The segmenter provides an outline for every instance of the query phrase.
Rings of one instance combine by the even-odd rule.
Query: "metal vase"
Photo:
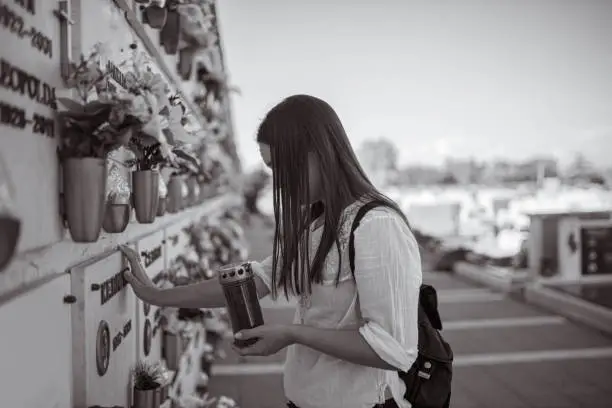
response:
[[[199,200],[199,204],[204,203],[204,200],[205,202],[207,198],[210,198],[210,187],[207,182],[206,184],[205,182],[199,184],[200,189]]]
[[[175,213],[179,212],[182,208],[182,189],[183,181],[177,176],[171,176],[168,182],[167,186],[168,190],[167,201],[167,212],[171,213]]]
[[[142,224],[149,224],[154,222],[156,217],[159,197],[159,175],[157,171],[153,170],[132,171],[132,180],[133,202],[137,221]]]
[[[164,403],[169,396],[169,384],[165,384],[160,387],[160,397],[161,403]]]
[[[159,217],[160,217],[166,214],[167,198],[165,197],[159,197],[158,202],[157,211],[156,215]]]
[[[97,241],[101,230],[105,209],[106,183],[107,178],[106,163],[105,159],[95,158],[70,158],[63,161],[63,190],[65,214],[72,240],[79,243],[89,243]]]
[[[149,25],[150,26],[155,29],[159,29],[163,28],[166,23],[168,13],[166,7],[160,7],[156,5],[149,5],[144,11],[146,16],[146,20]]]
[[[188,188],[187,205],[190,206],[194,206],[198,204],[199,192],[199,184],[197,183],[197,179],[194,177],[189,177],[186,181],[187,186]]]
[[[133,408],[159,408],[162,402],[161,395],[161,386],[151,390],[142,390],[134,388],[133,391],[134,392],[133,399]]]
[[[122,233],[127,227],[130,220],[131,210],[131,206],[129,202],[125,203],[115,203],[110,200],[108,200],[106,204],[105,214],[103,222],[103,228],[106,233]]]
[[[182,342],[180,337],[176,334],[170,332],[164,331],[163,334],[162,346],[163,348],[163,355],[166,362],[166,365],[169,370],[176,371],[178,368],[179,363],[182,352]]]
[[[182,183],[181,186],[181,198],[182,196],[181,205],[181,209],[189,208],[188,207],[189,189],[187,185],[185,178],[181,178]]]

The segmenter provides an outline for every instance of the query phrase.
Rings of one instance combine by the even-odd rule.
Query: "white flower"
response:
[[[162,104],[163,99],[165,98],[167,89],[167,85],[162,76],[158,73],[154,73],[150,70],[146,70],[142,75],[142,86],[149,91],[156,97],[158,104]]]
[[[159,122],[159,115],[153,115],[148,122],[145,122],[141,130],[142,132],[159,140],[162,133],[162,129]]]
[[[183,113],[181,105],[170,106],[170,113],[168,117],[168,125],[167,127],[171,132],[175,142],[192,143],[197,142],[197,137],[193,134],[187,132],[182,124]]]
[[[145,97],[142,95],[137,95],[132,99],[129,111],[130,111],[130,114],[143,122],[148,122],[147,118],[150,118],[150,108]]]
[[[111,94],[114,99],[121,102],[129,103],[130,105],[133,104],[134,100],[136,97],[134,94],[127,92],[123,90],[119,90],[112,94]]]
[[[125,79],[126,85],[128,89],[136,88],[138,85],[138,79],[136,75],[132,72],[129,72],[125,73]]]
[[[176,163],[177,158],[175,154],[174,154],[172,150],[172,146],[168,143],[166,138],[163,132],[159,132],[158,138],[160,145],[160,152],[163,158],[164,157],[169,162],[173,164]]]

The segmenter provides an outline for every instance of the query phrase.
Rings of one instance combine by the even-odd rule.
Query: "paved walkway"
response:
[[[563,318],[527,305],[522,302],[444,273],[426,272],[424,279],[435,286],[439,292],[440,309],[445,327],[443,333],[456,354],[452,404],[452,408],[473,408],[477,407],[514,408],[532,407],[561,408],[569,407],[612,408],[612,339],[586,327],[580,326]],[[284,354],[263,358],[240,359],[228,348],[228,358],[217,363],[211,383],[211,390],[214,395],[224,394],[235,398],[243,408],[275,408],[284,407],[281,370]],[[292,304],[275,305],[268,302],[264,311],[266,321],[274,323],[290,322],[293,315]],[[255,260],[268,251],[262,235],[269,235],[257,230],[251,231],[253,244],[252,255]]]

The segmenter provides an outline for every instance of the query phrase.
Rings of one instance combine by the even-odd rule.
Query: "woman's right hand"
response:
[[[156,292],[160,290],[153,286],[145,285],[138,279],[135,276],[132,272],[132,270],[128,270],[124,272],[124,278],[130,285],[137,298],[138,298],[144,302],[153,304],[152,300],[156,298]]]
[[[132,248],[128,246],[124,245],[120,245],[119,249],[127,259],[130,267],[130,272],[125,274],[126,279],[133,287],[135,283],[139,283],[143,286],[156,288],[156,286],[148,276],[142,263],[140,257],[136,251]],[[135,280],[137,282],[131,282]]]

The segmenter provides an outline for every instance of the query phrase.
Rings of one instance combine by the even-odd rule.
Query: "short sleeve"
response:
[[[397,215],[386,209],[375,209],[368,212],[354,233],[355,257],[355,276],[361,313],[363,321],[359,332],[381,359],[400,370],[407,371],[416,359],[418,343],[418,298],[422,277],[420,256],[417,242],[408,225]]]

